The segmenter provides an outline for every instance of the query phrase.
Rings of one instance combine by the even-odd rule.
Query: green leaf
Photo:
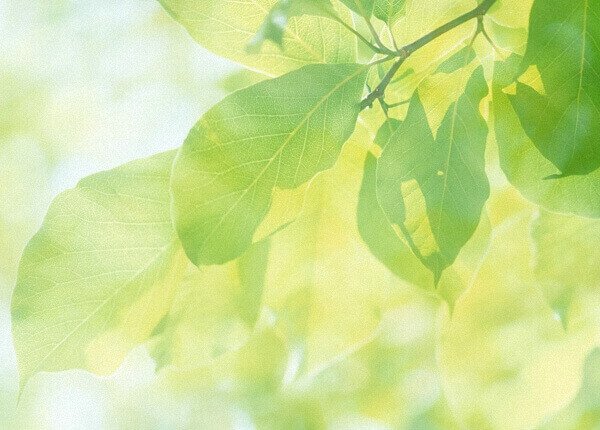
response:
[[[172,176],[173,215],[178,234],[189,257],[196,265],[223,263],[240,256],[252,242],[255,233],[268,212],[275,189],[289,190],[298,188],[313,178],[316,174],[333,166],[344,143],[354,130],[360,106],[367,66],[355,64],[338,65],[310,65],[276,79],[265,81],[230,95],[205,114],[189,134],[175,161]]]
[[[222,79],[218,82],[218,86],[222,89],[229,93],[236,91],[241,89],[255,84],[264,80],[268,78],[266,75],[252,71],[248,69],[241,69],[228,75]]]
[[[376,197],[376,172],[377,160],[372,154],[368,154],[365,161],[363,181],[361,187],[357,213],[358,228],[361,236],[375,257],[385,265],[388,269],[402,280],[425,290],[432,290],[434,286],[434,276],[419,260],[412,251],[404,237],[399,237],[391,226]],[[468,287],[488,246],[491,229],[490,223],[487,216],[482,216],[482,220],[473,236],[461,250],[454,264],[444,272],[435,291],[439,297],[443,298],[452,310],[456,301]]]
[[[493,104],[494,126],[499,152],[501,167],[509,181],[528,199],[551,211],[590,217],[600,217],[600,169],[585,175],[576,175],[549,179],[548,177],[556,173],[556,166],[542,155],[525,132],[509,98],[515,69],[518,58],[512,56],[509,63],[499,62],[495,65],[493,88]]]
[[[160,367],[173,366],[180,368],[191,368],[208,364],[225,354],[238,349],[246,343],[253,331],[259,315],[267,260],[268,242],[260,242],[253,246],[240,258],[227,264],[203,267],[199,269],[190,265],[173,301],[170,311],[155,331],[150,352]]]
[[[476,28],[476,21],[472,20],[451,30],[427,44],[412,54],[404,63],[388,87],[386,94],[386,101],[391,104],[408,100],[425,79],[434,73],[439,64],[447,59],[466,45],[473,35]],[[405,0],[403,12],[392,22],[391,32],[397,44],[403,46],[416,40],[442,25],[469,11],[478,4],[475,0],[445,0],[429,1],[425,7],[422,0]],[[436,93],[435,89],[428,89],[427,93],[423,92],[420,96],[424,97],[429,93]],[[447,98],[445,92],[440,92],[440,101]],[[369,80],[369,84],[373,87],[379,82]]]
[[[450,74],[462,68],[476,58],[476,53],[472,46],[468,45],[463,48],[448,58],[439,65],[435,72],[435,73],[439,73]]]
[[[532,223],[531,234],[535,251],[535,272],[543,291],[552,307],[566,325],[573,320],[582,319],[586,314],[596,312],[600,301],[600,250],[597,246],[600,242],[600,220],[560,215],[543,211]]]
[[[274,44],[264,44],[259,55],[247,52],[247,46],[267,17],[273,5],[272,0],[159,0],[163,6],[176,21],[183,25],[197,43],[218,55],[270,76],[277,76],[311,63],[343,63],[356,61],[357,42],[355,37],[350,35],[342,25],[329,18],[308,15],[290,18],[283,35],[284,51]],[[349,20],[348,12],[339,11],[343,19]]]
[[[412,261],[416,258],[408,246],[401,240],[397,236],[380,206],[376,194],[376,173],[377,159],[373,154],[368,153],[365,161],[363,181],[361,186],[357,210],[357,224],[361,236],[372,252],[378,259],[397,275],[403,279],[416,285],[428,285],[431,275],[417,260],[416,264]],[[373,142],[383,148],[395,130],[400,126],[402,122],[391,118],[382,125]]]
[[[394,21],[400,14],[404,9],[405,0],[375,0],[373,7],[373,15],[379,19],[383,21],[390,27]]]
[[[411,101],[406,118],[390,138],[378,162],[377,175],[377,196],[382,208],[399,236],[404,236],[415,254],[434,274],[436,284],[444,269],[452,264],[462,247],[472,235],[479,223],[482,209],[489,195],[489,186],[484,168],[485,164],[484,156],[487,133],[487,126],[479,111],[479,103],[487,94],[487,86],[483,74],[483,69],[479,66],[467,83],[464,94],[450,105],[435,137],[429,126],[426,113],[416,91]]]
[[[336,16],[336,13],[331,4],[328,0],[279,0],[272,8],[255,35],[246,46],[250,53],[258,53],[264,41],[271,40],[283,49],[283,39],[289,18],[306,14],[311,15],[329,17]]]
[[[362,17],[369,18],[372,14],[375,0],[339,0],[350,9],[355,12]]]
[[[530,35],[522,67],[522,71],[535,66],[539,72],[544,91],[540,93],[528,85],[517,83],[516,95],[509,97],[525,131],[539,151],[556,166],[559,172],[556,176],[583,175],[596,170],[600,165],[600,147],[597,140],[600,135],[600,44],[600,0],[536,0],[533,5],[530,20]]]
[[[188,263],[171,224],[169,206],[169,174],[175,151],[171,151],[84,178],[76,187],[61,194],[53,202],[39,231],[27,245],[22,258],[12,302],[13,335],[21,379],[21,387],[37,372],[81,368],[100,374],[107,374],[115,370],[132,347],[146,340],[156,325],[168,310],[175,290]]]

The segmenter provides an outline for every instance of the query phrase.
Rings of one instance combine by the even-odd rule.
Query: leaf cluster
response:
[[[464,393],[457,381],[477,365],[475,353],[465,353],[462,362],[453,359],[474,344],[495,343],[484,334],[499,329],[498,315],[547,317],[548,304],[565,326],[590,314],[579,303],[581,292],[600,285],[597,244],[600,232],[600,90],[600,0],[471,1],[363,0],[251,0],[161,0],[162,5],[201,45],[262,75],[223,99],[201,117],[179,149],[90,176],[54,200],[42,226],[24,251],[12,305],[13,330],[23,386],[37,372],[81,368],[103,375],[114,371],[134,345],[146,343],[160,367],[192,368],[231,359],[229,355],[273,335],[288,353],[302,356],[296,370],[282,377],[284,385],[318,375],[354,348],[373,339],[397,304],[391,291],[417,287],[444,301],[452,313],[440,349],[440,362],[454,397],[453,411],[474,429],[495,425],[465,411],[473,389],[488,393],[490,403],[504,392],[485,391],[490,373],[479,377]],[[565,254],[555,242],[569,242],[588,256],[585,261]],[[544,419],[541,413],[513,416],[528,427]],[[539,376],[532,371],[529,382],[519,381],[518,389],[526,391]],[[544,320],[550,334],[560,329]],[[573,267],[586,275],[572,279]],[[546,349],[535,359],[542,360],[551,352]],[[473,311],[491,307],[489,315]],[[534,298],[541,290],[547,302]],[[560,405],[558,396],[548,403]]]

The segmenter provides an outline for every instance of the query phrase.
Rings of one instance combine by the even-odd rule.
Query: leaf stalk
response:
[[[433,30],[415,41],[397,50],[393,54],[396,60],[376,88],[369,93],[361,102],[361,110],[372,106],[375,100],[383,98],[387,87],[394,76],[408,57],[421,48],[437,38],[472,19],[477,18],[480,22],[491,7],[497,0],[484,0],[475,8]]]

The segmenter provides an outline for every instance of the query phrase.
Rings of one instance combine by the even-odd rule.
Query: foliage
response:
[[[598,250],[600,206],[600,1],[596,0],[439,0],[333,0],[160,0],[165,9],[200,45],[253,71],[223,85],[235,90],[202,116],[178,151],[155,155],[86,178],[54,200],[40,229],[23,253],[12,303],[13,333],[23,388],[35,373],[79,368],[103,375],[114,372],[134,345],[145,344],[169,383],[213,391],[228,378],[237,381],[232,395],[262,427],[327,427],[352,414],[395,427],[535,428],[571,401],[573,414],[598,408],[594,397],[580,393],[580,372],[595,372],[597,353],[585,359],[600,341]],[[436,328],[417,342],[403,341],[420,323]],[[427,401],[412,408],[398,406],[421,388]],[[341,404],[344,389],[357,395],[353,404]],[[418,375],[408,389],[401,373]],[[565,414],[556,420],[578,420]]]

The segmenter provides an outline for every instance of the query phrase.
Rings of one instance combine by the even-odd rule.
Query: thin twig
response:
[[[416,51],[430,42],[471,19],[483,17],[491,7],[497,0],[484,0],[475,8],[441,26],[413,42],[401,48],[394,53],[396,60],[376,88],[367,95],[361,102],[361,110],[371,106],[375,100],[383,97],[386,89],[393,77],[400,68],[406,59]]]
[[[364,16],[363,17],[372,36],[374,40],[376,45],[380,48],[382,53],[390,55],[396,54],[394,53],[396,52],[390,49],[383,43],[378,34],[371,21],[368,17]]]
[[[372,50],[376,53],[382,53],[389,54],[392,52],[386,52],[382,51],[380,47],[374,45],[361,34],[354,28],[348,24],[342,19],[337,15],[327,10],[323,9],[322,11],[328,15],[329,17],[337,22],[356,36],[360,40]]]

